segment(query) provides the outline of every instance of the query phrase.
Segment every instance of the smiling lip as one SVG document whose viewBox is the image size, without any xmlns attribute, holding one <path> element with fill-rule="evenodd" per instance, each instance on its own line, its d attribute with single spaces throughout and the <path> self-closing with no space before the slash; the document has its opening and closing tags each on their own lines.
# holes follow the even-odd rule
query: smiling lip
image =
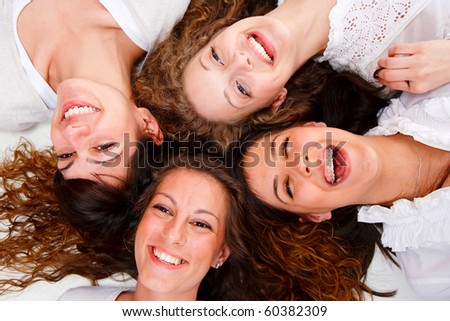
<svg viewBox="0 0 450 321">
<path fill-rule="evenodd" d="M 347 152 L 341 148 L 334 146 L 330 145 L 323 149 L 321 156 L 322 163 L 321 166 L 322 171 L 325 182 L 330 186 L 336 186 L 343 183 L 349 175 L 351 170 L 349 158 Z M 327 150 L 331 150 L 329 149 L 333 149 L 333 162 L 335 178 L 334 182 L 330 182 L 330 177 L 329 168 L 327 165 Z"/>
<path fill-rule="evenodd" d="M 265 36 L 260 33 L 257 33 L 254 32 L 247 34 L 247 44 L 259 59 L 266 63 L 270 64 L 274 64 L 276 58 L 276 54 L 275 49 L 272 44 Z M 271 59 L 271 62 L 267 61 L 254 47 L 250 42 L 250 38 L 254 38 L 264 49 L 267 54 Z"/>
<path fill-rule="evenodd" d="M 189 264 L 189 262 L 176 255 L 170 254 L 165 250 L 161 248 L 153 246 L 148 246 L 148 252 L 153 262 L 157 265 L 162 267 L 166 269 L 172 270 L 179 269 Z"/>
<path fill-rule="evenodd" d="M 100 111 L 100 108 L 99 108 L 88 103 L 84 101 L 76 100 L 72 100 L 65 103 L 64 104 L 62 108 L 61 119 L 61 121 L 69 120 L 75 117 L 81 117 L 94 114 L 95 113 Z M 73 106 L 77 106 L 79 107 L 83 106 L 93 108 L 95 111 L 87 113 L 75 114 L 70 116 L 66 118 L 66 112 L 68 112 Z"/>
</svg>

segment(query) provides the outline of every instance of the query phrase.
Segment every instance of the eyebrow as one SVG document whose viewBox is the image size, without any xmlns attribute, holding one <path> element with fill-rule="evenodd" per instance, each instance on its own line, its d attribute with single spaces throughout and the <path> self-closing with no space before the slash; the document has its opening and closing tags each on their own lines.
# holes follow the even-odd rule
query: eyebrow
<svg viewBox="0 0 450 321">
<path fill-rule="evenodd" d="M 112 158 L 104 161 L 100 161 L 93 159 L 87 159 L 88 162 L 92 164 L 94 164 L 103 165 L 111 162 L 116 160 L 117 159 L 122 155 L 123 151 L 122 152 L 118 154 Z M 60 172 L 63 172 L 69 169 L 74 163 L 75 159 L 74 159 L 68 163 L 65 167 L 59 169 Z"/>
<path fill-rule="evenodd" d="M 275 136 L 274 138 L 270 143 L 270 151 L 273 158 L 275 161 L 276 155 L 277 157 L 276 152 L 276 146 L 275 142 L 277 138 L 280 135 Z"/>
<path fill-rule="evenodd" d="M 59 171 L 62 172 L 67 170 L 74 164 L 74 160 L 70 161 L 65 167 L 61 168 L 59 168 Z"/>
<path fill-rule="evenodd" d="M 226 90 L 225 88 L 224 91 L 224 95 L 226 99 L 228 102 L 232 107 L 237 109 L 238 107 L 232 103 L 230 96 L 229 96 L 227 91 Z"/>
<path fill-rule="evenodd" d="M 273 185 L 273 190 L 276 197 L 279 201 L 285 204 L 287 204 L 287 203 L 283 201 L 280 197 L 278 193 L 278 175 L 276 175 L 274 176 Z M 275 142 L 277 138 L 280 135 L 278 135 L 274 137 L 270 144 L 270 151 L 273 158 L 275 161 L 276 155 L 276 147 Z"/>
<path fill-rule="evenodd" d="M 199 209 L 195 211 L 194 214 L 205 214 L 210 215 L 217 219 L 220 223 L 220 221 L 219 217 L 212 212 L 209 211 L 204 209 Z M 156 195 L 160 194 L 160 195 L 164 196 L 170 200 L 173 204 L 173 205 L 177 206 L 177 202 L 176 201 L 173 197 L 168 194 L 163 192 L 161 192 L 154 194 Z"/>
<path fill-rule="evenodd" d="M 207 71 L 208 71 L 211 69 L 205 65 L 202 60 L 202 56 L 200 53 L 199 58 L 199 60 L 198 58 L 200 64 L 204 70 L 205 69 Z"/>
<path fill-rule="evenodd" d="M 283 201 L 280 197 L 278 193 L 278 177 L 277 174 L 274 178 L 273 183 L 273 190 L 276 197 L 279 201 L 285 204 L 287 204 L 287 203 Z"/>
</svg>

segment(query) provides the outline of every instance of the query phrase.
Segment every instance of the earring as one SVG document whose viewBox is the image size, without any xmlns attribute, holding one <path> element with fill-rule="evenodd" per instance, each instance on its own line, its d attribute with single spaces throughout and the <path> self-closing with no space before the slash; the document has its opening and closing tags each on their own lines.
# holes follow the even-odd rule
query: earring
<svg viewBox="0 0 450 321">
<path fill-rule="evenodd" d="M 218 261 L 214 267 L 216 269 L 218 269 L 221 265 L 220 261 L 219 263 Z"/>
</svg>

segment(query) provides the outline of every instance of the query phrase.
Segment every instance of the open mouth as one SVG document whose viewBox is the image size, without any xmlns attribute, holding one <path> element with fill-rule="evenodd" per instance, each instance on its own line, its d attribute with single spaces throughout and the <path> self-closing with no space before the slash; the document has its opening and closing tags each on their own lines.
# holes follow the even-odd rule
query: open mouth
<svg viewBox="0 0 450 321">
<path fill-rule="evenodd" d="M 70 106 L 64 113 L 63 116 L 63 120 L 64 120 L 74 115 L 87 114 L 95 113 L 100 111 L 100 109 L 93 107 L 85 105 L 81 106 L 82 105 L 72 105 L 74 106 Z"/>
<path fill-rule="evenodd" d="M 254 35 L 250 35 L 248 39 L 248 40 L 250 44 L 255 50 L 262 59 L 268 63 L 273 64 L 274 59 L 274 55 L 268 47 L 258 36 Z"/>
<path fill-rule="evenodd" d="M 180 258 L 175 257 L 164 252 L 159 249 L 152 247 L 152 251 L 156 258 L 160 261 L 165 264 L 172 265 L 176 266 L 184 264 L 189 262 Z"/>
<path fill-rule="evenodd" d="M 325 153 L 325 165 L 324 169 L 325 175 L 327 182 L 333 185 L 339 183 L 342 179 L 344 175 L 345 171 L 346 164 L 344 159 L 342 156 L 339 148 L 332 146 L 327 146 Z"/>
</svg>

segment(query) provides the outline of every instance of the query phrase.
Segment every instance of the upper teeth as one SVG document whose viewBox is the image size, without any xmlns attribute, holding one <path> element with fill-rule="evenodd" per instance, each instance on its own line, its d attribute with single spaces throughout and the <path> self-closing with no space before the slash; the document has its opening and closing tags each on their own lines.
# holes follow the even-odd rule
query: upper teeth
<svg viewBox="0 0 450 321">
<path fill-rule="evenodd" d="M 327 175 L 327 180 L 332 184 L 336 183 L 340 181 L 340 178 L 336 178 L 334 170 L 333 154 L 334 154 L 333 148 L 327 148 L 326 151 L 326 168 L 328 176 Z"/>
<path fill-rule="evenodd" d="M 262 45 L 258 42 L 256 40 L 254 37 L 250 37 L 249 40 L 250 43 L 255 49 L 263 58 L 265 60 L 270 63 L 274 62 L 273 61 L 273 60 L 267 53 Z"/>
<path fill-rule="evenodd" d="M 159 250 L 160 249 L 153 248 L 153 251 L 154 255 L 162 261 L 169 264 L 175 265 L 179 265 L 185 263 L 186 261 L 172 256 L 166 253 Z"/>
<path fill-rule="evenodd" d="M 72 115 L 77 114 L 82 114 L 91 113 L 99 111 L 99 109 L 97 108 L 92 107 L 88 106 L 73 106 L 68 110 L 66 111 L 64 115 L 66 119 Z"/>
</svg>

